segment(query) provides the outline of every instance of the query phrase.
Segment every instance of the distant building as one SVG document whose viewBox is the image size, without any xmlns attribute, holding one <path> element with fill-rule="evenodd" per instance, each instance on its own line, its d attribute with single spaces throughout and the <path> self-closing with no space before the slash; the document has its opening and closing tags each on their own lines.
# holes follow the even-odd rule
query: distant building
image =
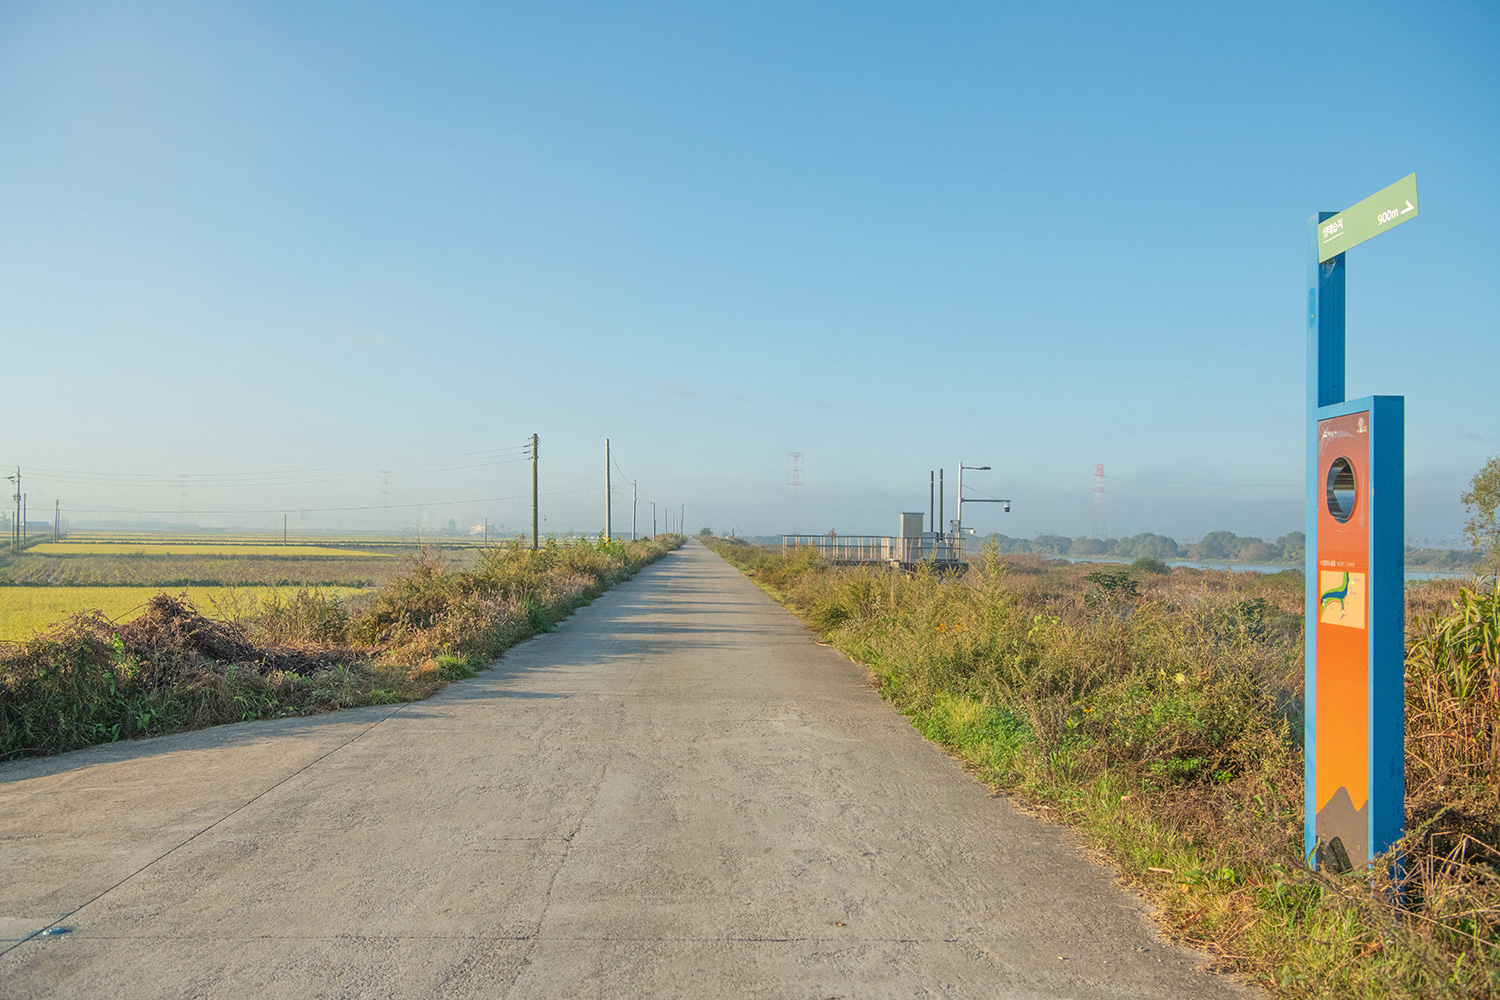
<svg viewBox="0 0 1500 1000">
<path fill-rule="evenodd" d="M 883 563 L 897 568 L 912 569 L 925 563 L 941 570 L 951 570 L 961 573 L 965 570 L 963 536 L 958 533 L 940 533 L 923 530 L 923 514 L 919 512 L 902 512 L 900 516 L 900 534 L 895 536 L 838 535 L 834 530 L 825 535 L 782 535 L 782 546 L 784 554 L 800 548 L 812 548 L 819 557 L 831 563 L 845 565 Z"/>
</svg>

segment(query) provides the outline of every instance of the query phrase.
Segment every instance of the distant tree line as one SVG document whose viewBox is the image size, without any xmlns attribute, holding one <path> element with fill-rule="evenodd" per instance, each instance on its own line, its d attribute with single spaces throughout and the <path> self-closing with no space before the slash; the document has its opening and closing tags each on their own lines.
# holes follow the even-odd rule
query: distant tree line
<svg viewBox="0 0 1500 1000">
<path fill-rule="evenodd" d="M 1409 568 L 1417 568 L 1438 571 L 1479 571 L 1481 567 L 1481 552 L 1445 549 L 1419 548 L 1408 546 L 1405 551 L 1405 565 Z"/>
<path fill-rule="evenodd" d="M 1228 530 L 1208 533 L 1201 541 L 1185 545 L 1170 537 L 1149 532 L 1122 538 L 1069 537 L 1047 534 L 1028 539 L 994 535 L 1002 553 L 1029 553 L 1049 557 L 1105 557 L 1132 560 L 1144 558 L 1261 563 L 1302 563 L 1305 551 L 1305 535 L 1301 532 L 1291 532 L 1271 542 L 1252 536 L 1238 536 Z"/>
<path fill-rule="evenodd" d="M 1045 533 L 1032 539 L 1016 538 L 1000 534 L 990 536 L 999 544 L 1001 553 L 1028 553 L 1050 558 L 1066 556 L 1112 558 L 1131 561 L 1143 558 L 1184 559 L 1193 561 L 1301 565 L 1305 559 L 1306 540 L 1304 532 L 1291 532 L 1270 542 L 1254 536 L 1239 536 L 1229 531 L 1214 531 L 1196 543 L 1184 544 L 1171 537 L 1148 532 L 1122 538 L 1070 537 Z M 1407 566 L 1439 570 L 1463 571 L 1475 568 L 1479 558 L 1478 553 L 1446 549 L 1432 549 L 1407 547 L 1405 561 Z"/>
</svg>

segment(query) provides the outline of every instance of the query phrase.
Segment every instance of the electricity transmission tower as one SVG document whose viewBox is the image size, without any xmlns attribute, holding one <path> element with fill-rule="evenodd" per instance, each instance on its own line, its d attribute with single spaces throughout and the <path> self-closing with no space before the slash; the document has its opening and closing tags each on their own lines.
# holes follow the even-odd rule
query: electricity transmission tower
<svg viewBox="0 0 1500 1000">
<path fill-rule="evenodd" d="M 1093 538 L 1104 538 L 1108 537 L 1105 513 L 1104 475 L 1104 467 L 1102 463 L 1096 463 L 1094 476 L 1095 482 L 1094 491 Z"/>
<path fill-rule="evenodd" d="M 803 484 L 800 477 L 801 471 L 801 464 L 804 454 L 799 452 L 788 452 L 791 469 L 791 477 L 788 485 L 792 492 L 792 528 L 794 532 L 800 530 L 800 504 Z"/>
</svg>

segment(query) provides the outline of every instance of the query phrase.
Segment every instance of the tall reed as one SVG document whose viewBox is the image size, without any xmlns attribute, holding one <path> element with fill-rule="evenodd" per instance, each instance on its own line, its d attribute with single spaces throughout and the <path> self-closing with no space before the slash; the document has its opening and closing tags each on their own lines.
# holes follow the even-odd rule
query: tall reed
<svg viewBox="0 0 1500 1000">
<path fill-rule="evenodd" d="M 714 542 L 716 549 L 853 658 L 871 667 L 882 693 L 989 782 L 1020 795 L 1043 814 L 1075 824 L 1157 903 L 1170 932 L 1216 956 L 1215 966 L 1250 977 L 1280 996 L 1500 997 L 1500 811 L 1496 807 L 1496 648 L 1500 607 L 1493 593 L 1428 586 L 1413 591 L 1408 660 L 1408 835 L 1394 852 L 1405 864 L 1375 869 L 1382 891 L 1372 891 L 1370 872 L 1338 876 L 1308 871 L 1302 860 L 1303 591 L 1300 573 L 1245 574 L 1177 568 L 1168 573 L 1068 564 L 986 551 L 965 577 L 826 566 L 807 550 L 788 555 Z"/>
</svg>

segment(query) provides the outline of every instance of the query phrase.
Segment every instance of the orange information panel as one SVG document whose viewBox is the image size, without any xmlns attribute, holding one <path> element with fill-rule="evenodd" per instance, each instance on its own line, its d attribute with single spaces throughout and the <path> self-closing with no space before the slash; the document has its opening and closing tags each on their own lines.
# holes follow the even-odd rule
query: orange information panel
<svg viewBox="0 0 1500 1000">
<path fill-rule="evenodd" d="M 1369 585 L 1370 581 L 1370 412 L 1362 412 L 1318 421 L 1318 471 L 1324 495 L 1317 514 L 1316 727 L 1316 828 L 1318 840 L 1347 864 L 1360 865 L 1369 861 L 1370 739 Z"/>
<path fill-rule="evenodd" d="M 1381 394 L 1349 400 L 1345 392 L 1345 248 L 1378 233 L 1402 212 L 1385 212 L 1385 199 L 1399 191 L 1415 205 L 1414 175 L 1343 213 L 1318 212 L 1309 219 L 1307 269 L 1307 395 L 1304 764 L 1304 857 L 1313 866 L 1342 872 L 1369 865 L 1399 845 L 1405 827 L 1404 570 L 1405 534 L 1404 397 Z M 1358 232 L 1348 228 L 1356 216 L 1365 217 Z"/>
</svg>

